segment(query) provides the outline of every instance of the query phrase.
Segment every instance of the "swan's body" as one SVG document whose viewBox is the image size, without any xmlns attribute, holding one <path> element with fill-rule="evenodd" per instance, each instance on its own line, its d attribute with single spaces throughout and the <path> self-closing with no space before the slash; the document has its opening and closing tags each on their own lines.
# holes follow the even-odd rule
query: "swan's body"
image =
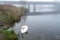
<svg viewBox="0 0 60 40">
<path fill-rule="evenodd" d="M 22 26 L 21 31 L 21 33 L 25 33 L 28 32 L 28 26 Z"/>
</svg>

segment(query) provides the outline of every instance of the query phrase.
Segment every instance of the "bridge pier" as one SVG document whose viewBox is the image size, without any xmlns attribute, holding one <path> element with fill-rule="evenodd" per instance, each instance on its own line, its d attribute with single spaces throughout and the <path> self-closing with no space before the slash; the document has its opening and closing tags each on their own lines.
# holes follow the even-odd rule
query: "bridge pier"
<svg viewBox="0 0 60 40">
<path fill-rule="evenodd" d="M 33 11 L 35 14 L 36 10 L 36 5 L 33 5 Z"/>
<path fill-rule="evenodd" d="M 32 5 L 32 10 L 33 13 L 37 12 L 36 11 L 36 5 Z M 29 13 L 31 10 L 31 8 L 30 10 L 31 6 L 31 5 L 27 5 L 28 7 Z"/>
<path fill-rule="evenodd" d="M 30 13 L 30 5 L 28 5 L 28 10 Z"/>
</svg>

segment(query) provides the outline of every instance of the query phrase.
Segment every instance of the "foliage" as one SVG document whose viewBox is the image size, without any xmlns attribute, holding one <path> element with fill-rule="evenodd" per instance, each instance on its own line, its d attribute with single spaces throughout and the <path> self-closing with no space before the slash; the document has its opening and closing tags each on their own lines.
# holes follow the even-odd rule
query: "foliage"
<svg viewBox="0 0 60 40">
<path fill-rule="evenodd" d="M 19 22 L 21 17 L 25 12 L 26 11 L 25 8 L 17 7 L 16 7 L 12 5 L 0 5 L 0 23 L 2 21 L 4 25 L 4 26 L 9 25 L 10 26 L 14 26 L 12 25 L 16 22 Z M 25 10 L 25 11 L 24 12 L 24 10 Z"/>
<path fill-rule="evenodd" d="M 0 33 L 2 33 L 6 39 L 7 40 L 17 40 L 17 36 L 13 30 L 10 31 L 6 30 L 0 30 Z"/>
</svg>

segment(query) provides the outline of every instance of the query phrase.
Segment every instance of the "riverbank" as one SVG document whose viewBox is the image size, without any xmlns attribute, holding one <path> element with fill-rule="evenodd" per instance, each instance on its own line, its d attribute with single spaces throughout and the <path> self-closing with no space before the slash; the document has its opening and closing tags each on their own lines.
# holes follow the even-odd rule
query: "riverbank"
<svg viewBox="0 0 60 40">
<path fill-rule="evenodd" d="M 21 17 L 21 16 L 26 15 L 27 11 L 26 8 L 13 6 L 14 5 L 0 5 L 0 40 L 18 40 L 17 37 L 17 35 L 15 33 L 13 29 L 9 31 L 8 30 L 11 26 L 12 28 L 14 24 L 19 22 Z"/>
<path fill-rule="evenodd" d="M 20 7 L 16 7 L 12 5 L 0 5 L 0 26 L 3 26 L 3 28 L 7 28 L 11 27 L 16 23 L 14 22 L 19 22 L 22 15 L 25 15 L 27 11 L 26 12 L 26 8 Z"/>
</svg>

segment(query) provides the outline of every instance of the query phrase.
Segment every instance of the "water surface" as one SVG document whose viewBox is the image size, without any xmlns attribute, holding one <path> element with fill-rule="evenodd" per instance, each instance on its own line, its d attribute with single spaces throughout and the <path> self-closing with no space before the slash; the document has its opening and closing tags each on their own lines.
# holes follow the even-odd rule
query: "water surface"
<svg viewBox="0 0 60 40">
<path fill-rule="evenodd" d="M 21 26 L 24 25 L 28 25 L 29 28 L 28 33 L 29 34 L 24 34 L 24 38 L 20 38 L 19 40 L 60 40 L 60 14 L 48 14 L 44 15 L 28 15 L 25 20 L 23 16 L 21 20 L 22 20 L 22 21 L 18 23 L 16 23 L 14 29 L 16 33 L 20 32 Z"/>
</svg>

